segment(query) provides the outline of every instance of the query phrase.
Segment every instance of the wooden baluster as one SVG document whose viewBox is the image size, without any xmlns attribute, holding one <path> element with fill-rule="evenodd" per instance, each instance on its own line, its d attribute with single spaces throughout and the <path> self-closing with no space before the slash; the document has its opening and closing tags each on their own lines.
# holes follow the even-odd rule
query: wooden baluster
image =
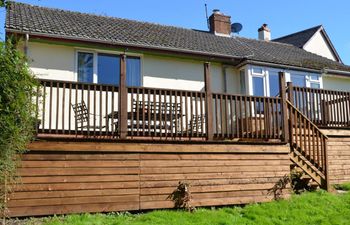
<svg viewBox="0 0 350 225">
<path fill-rule="evenodd" d="M 190 128 L 189 119 L 190 119 L 188 115 L 188 92 L 186 91 L 184 91 L 185 97 L 185 120 L 186 132 L 186 136 L 189 137 L 189 129 L 192 129 Z"/>
<path fill-rule="evenodd" d="M 94 129 L 93 133 L 95 138 L 96 138 L 96 117 L 97 109 L 96 111 L 97 104 L 96 100 L 97 96 L 96 98 L 97 92 L 96 94 L 97 90 L 97 86 L 95 83 L 93 86 L 93 93 L 94 91 L 93 98 L 93 123 Z"/>
<path fill-rule="evenodd" d="M 350 92 L 347 92 L 345 96 L 346 98 L 346 121 L 345 126 L 349 127 L 350 125 L 350 114 L 349 116 L 350 112 Z"/>
<path fill-rule="evenodd" d="M 53 83 L 54 82 L 50 81 L 50 90 L 49 88 L 50 92 L 49 107 L 49 133 L 51 133 L 52 115 L 52 91 L 53 93 L 52 89 L 53 87 Z"/>
<path fill-rule="evenodd" d="M 135 136 L 139 136 L 141 135 L 140 128 L 140 88 L 137 88 L 136 91 L 136 99 L 135 103 L 133 100 L 133 104 L 135 104 L 136 120 L 136 132 Z"/>
<path fill-rule="evenodd" d="M 146 118 L 145 109 L 146 111 L 145 106 L 145 88 L 142 88 L 142 109 L 141 107 L 142 113 L 142 136 L 145 136 L 145 126 Z"/>
<path fill-rule="evenodd" d="M 113 122 L 114 120 L 115 112 L 114 114 L 115 110 L 114 104 L 115 98 L 115 88 L 116 87 L 112 86 L 111 91 L 111 99 L 112 97 L 111 102 L 112 100 L 111 105 L 111 116 L 110 120 L 113 121 L 109 124 L 111 124 L 111 135 L 113 139 L 115 136 L 114 131 L 115 133 L 115 126 Z M 96 103 L 94 98 L 94 100 L 94 106 Z M 94 131 L 94 135 L 95 137 L 95 133 Z M 94 94 L 95 96 L 95 91 Z M 95 115 L 95 112 L 94 113 Z"/>
<path fill-rule="evenodd" d="M 236 103 L 236 115 L 237 131 L 237 136 L 238 138 L 242 138 L 243 127 L 242 114 L 242 110 L 241 105 L 242 107 L 241 101 L 241 97 L 243 96 L 236 96 L 235 105 Z"/>
<path fill-rule="evenodd" d="M 152 105 L 151 104 L 151 89 L 147 89 L 147 102 L 148 100 L 147 109 L 147 122 L 148 136 L 151 136 L 151 134 L 152 136 L 150 127 L 151 121 L 151 112 L 152 114 L 151 109 Z M 133 121 L 130 122 L 133 124 Z"/>
<path fill-rule="evenodd" d="M 235 136 L 234 131 L 235 133 L 235 129 L 234 125 L 235 123 L 234 121 L 234 117 L 236 114 L 234 112 L 234 105 L 233 96 L 230 96 L 230 113 L 231 127 L 230 125 L 231 129 L 231 133 L 230 138 L 234 138 Z"/>
<path fill-rule="evenodd" d="M 64 81 L 63 86 L 62 91 L 63 89 L 62 96 L 62 128 L 61 128 L 63 135 L 65 132 L 65 97 L 66 93 L 65 95 L 66 89 L 66 84 Z"/>
<path fill-rule="evenodd" d="M 99 85 L 99 115 L 102 115 L 103 107 L 102 109 L 103 105 L 103 97 L 102 99 L 103 94 L 103 90 L 102 85 Z M 102 124 L 102 118 L 103 117 L 99 116 L 99 126 L 103 125 Z M 102 129 L 99 129 L 99 135 L 102 136 Z"/>
<path fill-rule="evenodd" d="M 134 125 L 135 118 L 133 118 L 137 115 L 134 115 L 134 95 L 135 89 L 132 87 L 128 88 L 126 89 L 128 89 L 127 93 L 129 94 L 130 92 L 130 101 L 128 101 L 131 107 L 130 118 L 131 116 L 130 121 L 131 124 L 130 129 L 130 135 L 131 137 L 135 136 L 135 132 L 136 133 L 134 129 L 135 129 L 136 125 L 135 123 Z M 136 100 L 136 105 L 138 104 Z M 137 124 L 137 121 L 136 122 Z"/>
<path fill-rule="evenodd" d="M 157 136 L 157 112 L 158 114 L 157 110 L 156 105 L 157 107 L 157 90 L 155 89 L 153 89 L 153 125 L 152 129 L 153 127 L 153 132 L 154 132 L 153 136 Z"/>
<path fill-rule="evenodd" d="M 200 113 L 201 121 L 200 119 L 201 127 L 201 135 L 199 136 L 203 137 L 204 133 L 204 122 L 205 118 L 203 117 L 204 113 L 203 104 L 204 103 L 203 100 L 203 93 L 200 93 Z"/>
<path fill-rule="evenodd" d="M 258 130 L 259 130 L 258 125 L 258 114 L 257 101 L 257 97 L 253 97 L 253 101 L 254 113 L 254 119 L 255 123 L 254 124 L 255 128 L 255 132 L 251 132 L 254 133 L 255 133 L 255 138 L 258 138 L 259 135 Z"/>
<path fill-rule="evenodd" d="M 47 84 L 44 80 L 43 85 L 43 101 L 42 105 L 43 103 L 42 116 L 42 133 L 46 132 L 45 131 L 45 125 L 46 109 L 46 94 L 47 96 L 46 91 Z"/>
<path fill-rule="evenodd" d="M 218 105 L 218 98 L 219 98 L 217 94 L 214 94 L 214 99 L 215 105 L 214 103 L 215 109 L 215 124 L 216 136 L 219 136 L 219 120 Z"/>
<path fill-rule="evenodd" d="M 90 110 L 90 84 L 88 84 L 87 87 L 88 91 L 87 89 L 87 113 L 88 114 L 87 118 L 88 116 L 87 121 L 87 127 L 88 127 L 87 131 L 87 135 L 90 136 L 90 115 L 91 117 Z M 95 131 L 95 126 L 94 129 Z"/>
</svg>

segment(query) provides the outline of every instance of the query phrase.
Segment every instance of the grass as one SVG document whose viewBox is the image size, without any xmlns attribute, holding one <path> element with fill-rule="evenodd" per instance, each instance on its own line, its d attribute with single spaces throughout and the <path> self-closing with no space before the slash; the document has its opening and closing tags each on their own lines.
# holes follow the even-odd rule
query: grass
<svg viewBox="0 0 350 225">
<path fill-rule="evenodd" d="M 307 193 L 300 195 L 294 195 L 288 200 L 283 200 L 260 204 L 252 204 L 243 208 L 239 207 L 229 207 L 212 210 L 208 209 L 199 209 L 193 213 L 173 210 L 162 210 L 141 214 L 131 214 L 127 213 L 121 214 L 91 214 L 71 215 L 59 217 L 53 217 L 41 219 L 39 224 L 37 219 L 30 220 L 27 224 L 59 225 L 192 225 L 196 224 L 205 225 L 224 225 L 257 224 L 270 225 L 270 224 L 297 225 L 308 224 L 306 225 L 350 224 L 350 193 L 342 194 L 333 194 L 322 191 L 317 192 Z"/>
</svg>

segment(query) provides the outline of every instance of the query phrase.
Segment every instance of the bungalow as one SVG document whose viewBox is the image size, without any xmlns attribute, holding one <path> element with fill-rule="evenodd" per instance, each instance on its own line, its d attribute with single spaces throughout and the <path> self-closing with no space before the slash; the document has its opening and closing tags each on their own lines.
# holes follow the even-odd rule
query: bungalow
<svg viewBox="0 0 350 225">
<path fill-rule="evenodd" d="M 155 209 L 174 207 L 173 203 L 167 198 L 181 180 L 191 184 L 194 206 L 225 205 L 269 201 L 277 196 L 288 197 L 290 185 L 283 183 L 291 168 L 298 167 L 315 183 L 328 190 L 331 184 L 344 182 L 350 179 L 350 174 L 346 169 L 350 162 L 349 149 L 341 149 L 337 144 L 350 142 L 346 128 L 350 128 L 350 67 L 342 63 L 323 27 L 316 28 L 273 40 L 269 28 L 264 24 L 259 30 L 259 40 L 232 35 L 230 17 L 217 10 L 209 17 L 210 31 L 203 31 L 35 6 L 12 2 L 6 10 L 6 36 L 22 39 L 19 46 L 28 57 L 30 68 L 41 83 L 40 94 L 35 99 L 37 107 L 33 114 L 38 118 L 37 139 L 27 147 L 31 152 L 24 155 L 19 173 L 24 181 L 14 188 L 9 200 L 9 216 L 17 216 Z"/>
</svg>

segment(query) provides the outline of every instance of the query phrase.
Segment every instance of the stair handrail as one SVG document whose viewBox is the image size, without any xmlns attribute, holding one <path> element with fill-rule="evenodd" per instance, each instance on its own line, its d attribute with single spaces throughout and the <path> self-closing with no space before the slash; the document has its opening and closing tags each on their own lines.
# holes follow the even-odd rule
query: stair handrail
<svg viewBox="0 0 350 225">
<path fill-rule="evenodd" d="M 324 187 L 329 190 L 328 166 L 327 145 L 328 136 L 321 131 L 315 124 L 288 100 L 286 100 L 288 109 L 289 125 L 289 133 L 290 137 L 289 140 L 291 147 L 299 153 L 304 156 L 303 158 L 313 165 L 318 171 L 317 172 L 321 173 L 325 178 L 325 182 Z M 296 119 L 301 121 L 299 122 L 304 126 L 303 131 L 297 133 L 297 124 L 294 120 Z M 313 148 L 311 152 L 311 137 L 313 142 Z M 316 143 L 314 140 L 316 137 Z M 315 144 L 318 146 L 315 148 Z M 308 129 L 305 128 L 306 125 Z M 307 130 L 307 135 L 305 134 Z M 299 136 L 297 139 L 297 134 Z M 311 136 L 311 132 L 313 132 Z"/>
<path fill-rule="evenodd" d="M 314 123 L 306 116 L 296 107 L 288 100 L 286 100 L 287 102 L 290 106 L 291 107 L 299 113 L 311 124 L 327 139 L 329 139 L 327 135 Z"/>
</svg>

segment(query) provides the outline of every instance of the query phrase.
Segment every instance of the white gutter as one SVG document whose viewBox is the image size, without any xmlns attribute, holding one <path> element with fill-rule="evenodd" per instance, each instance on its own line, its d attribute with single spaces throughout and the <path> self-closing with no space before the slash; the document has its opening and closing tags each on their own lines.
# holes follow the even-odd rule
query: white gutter
<svg viewBox="0 0 350 225">
<path fill-rule="evenodd" d="M 278 68 L 286 70 L 293 70 L 310 72 L 315 73 L 322 73 L 323 71 L 324 70 L 311 69 L 302 67 L 286 65 L 273 63 L 257 61 L 255 60 L 250 60 L 248 59 L 246 60 L 237 66 L 238 69 L 243 66 L 247 65 L 248 64 L 260 66 L 265 66 Z"/>
<path fill-rule="evenodd" d="M 349 76 L 350 78 L 350 72 L 346 71 L 336 70 L 328 69 L 324 69 L 323 72 L 325 74 L 329 74 L 343 76 Z"/>
</svg>

